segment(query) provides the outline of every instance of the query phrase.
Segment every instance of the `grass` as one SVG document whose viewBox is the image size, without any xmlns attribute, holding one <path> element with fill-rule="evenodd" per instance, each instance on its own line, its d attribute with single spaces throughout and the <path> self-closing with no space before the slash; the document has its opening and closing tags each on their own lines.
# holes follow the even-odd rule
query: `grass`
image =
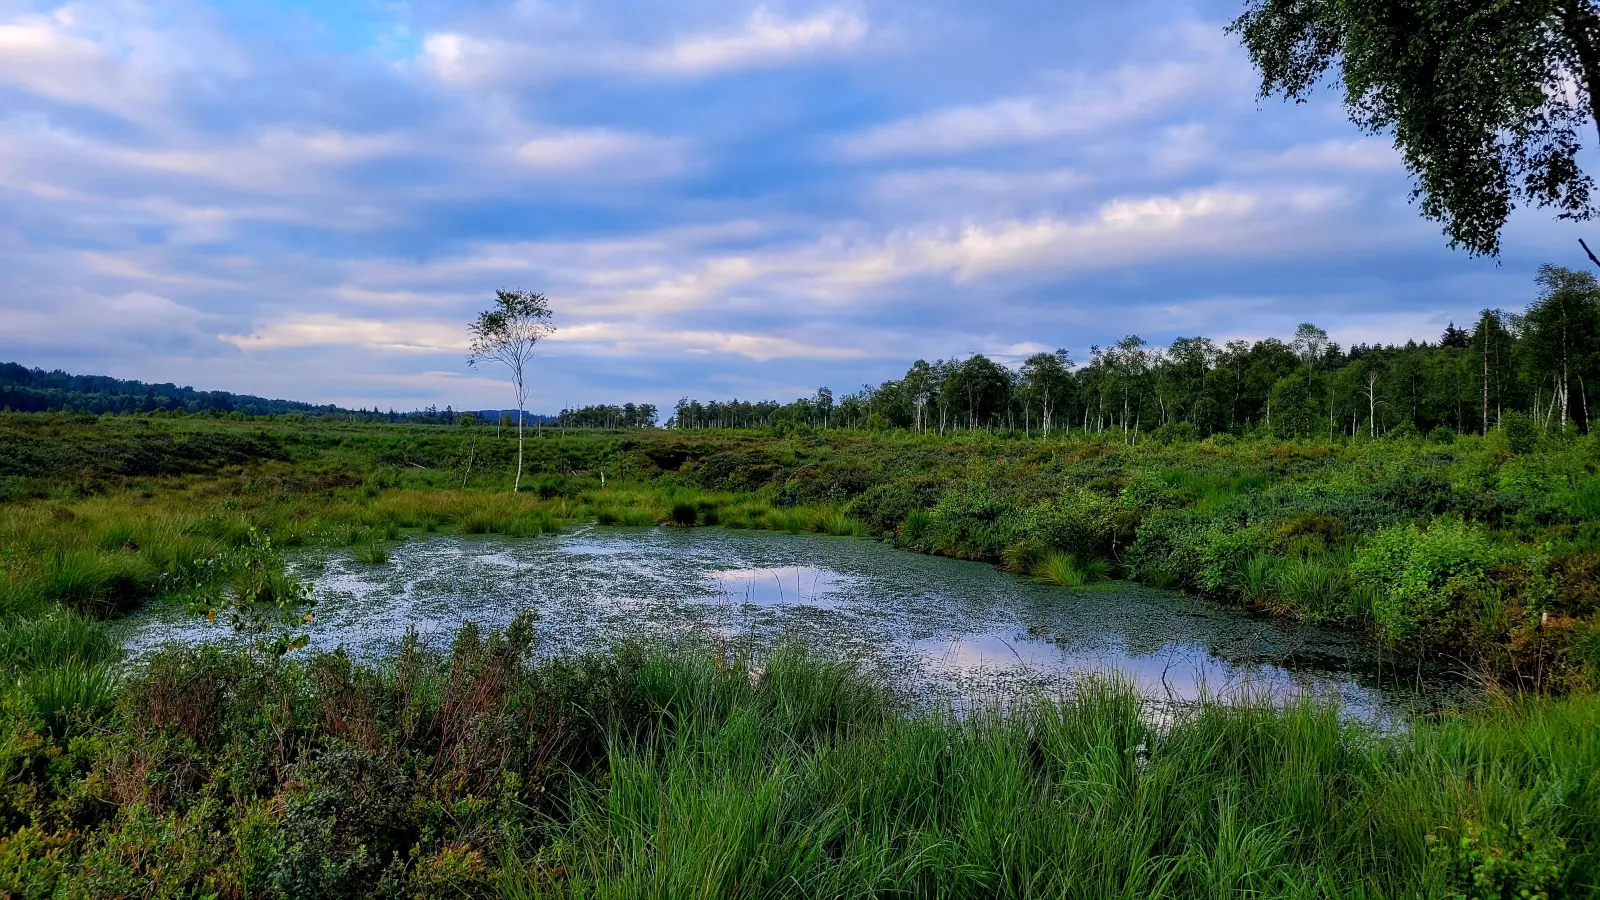
<svg viewBox="0 0 1600 900">
<path fill-rule="evenodd" d="M 1069 695 L 963 714 L 909 707 L 847 665 L 783 648 L 755 659 L 633 648 L 617 656 L 528 661 L 530 639 L 468 631 L 441 657 L 414 645 L 372 670 L 337 654 L 294 660 L 201 649 L 157 658 L 123 686 L 80 687 L 38 688 L 32 721 L 54 742 L 90 721 L 115 740 L 79 740 L 74 765 L 51 780 L 15 764 L 31 752 L 27 720 L 0 719 L 0 757 L 31 791 L 16 795 L 27 810 L 95 794 L 125 798 L 80 825 L 47 817 L 9 843 L 26 866 L 0 865 L 0 890 L 74 895 L 249 893 L 246 884 L 299 885 L 285 895 L 412 896 L 794 898 L 854 896 L 1215 898 L 1590 896 L 1600 883 L 1600 698 L 1510 702 L 1380 735 L 1345 721 L 1335 708 L 1309 702 L 1286 707 L 1209 703 L 1181 710 L 1157 707 L 1116 682 L 1088 682 Z M 79 711 L 49 721 L 44 708 Z"/>
<path fill-rule="evenodd" d="M 1278 561 L 1273 567 L 1271 576 L 1274 581 L 1279 599 L 1302 618 L 1318 622 L 1343 620 L 1352 618 L 1349 600 L 1350 587 L 1344 575 L 1344 566 L 1321 555 L 1296 555 Z"/>
<path fill-rule="evenodd" d="M 62 742 L 79 725 L 92 721 L 108 712 L 114 704 L 117 679 L 114 670 L 106 664 L 70 659 L 35 671 L 21 678 L 18 688 L 24 707 L 34 715 L 47 734 Z"/>
<path fill-rule="evenodd" d="M 355 545 L 352 549 L 352 555 L 359 562 L 370 565 L 381 565 L 388 562 L 390 555 L 387 546 L 377 541 L 365 541 Z"/>
<path fill-rule="evenodd" d="M 1042 583 L 1065 587 L 1083 587 L 1102 582 L 1108 579 L 1111 565 L 1103 559 L 1081 559 L 1073 554 L 1050 550 L 1034 566 L 1032 573 L 1035 579 Z"/>
<path fill-rule="evenodd" d="M 116 645 L 104 624 L 66 609 L 61 609 L 36 618 L 16 619 L 0 624 L 0 665 L 14 671 L 30 671 L 53 668 L 71 663 L 94 663 L 109 659 L 116 654 Z"/>
</svg>

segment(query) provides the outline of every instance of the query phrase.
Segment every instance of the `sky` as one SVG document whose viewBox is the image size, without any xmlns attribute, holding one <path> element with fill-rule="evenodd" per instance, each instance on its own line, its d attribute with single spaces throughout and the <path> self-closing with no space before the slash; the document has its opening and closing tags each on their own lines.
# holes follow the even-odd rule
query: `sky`
<svg viewBox="0 0 1600 900">
<path fill-rule="evenodd" d="M 840 393 L 902 374 L 910 361 L 986 353 L 1012 365 L 1036 351 L 1066 348 L 1075 360 L 1132 332 L 1157 345 L 1194 333 L 1221 339 L 1286 336 L 1309 320 L 1344 343 L 1430 339 L 1483 308 L 1525 306 L 1539 263 L 1585 264 L 1575 239 L 1590 232 L 1535 211 L 1514 214 L 1498 261 L 1455 252 L 1409 201 L 1411 183 L 1388 139 L 1360 134 L 1330 91 L 1300 105 L 1259 99 L 1248 59 L 1223 29 L 1242 3 L 1154 0 L 1085 4 L 1022 0 L 833 0 L 753 3 L 742 0 L 428 0 L 116 0 L 58 5 L 0 0 L 0 361 L 349 406 L 491 408 L 512 405 L 500 371 L 467 368 L 466 325 L 503 287 L 547 293 L 558 326 L 533 365 L 528 408 L 539 412 L 592 403 L 795 398 L 825 384 Z"/>
</svg>

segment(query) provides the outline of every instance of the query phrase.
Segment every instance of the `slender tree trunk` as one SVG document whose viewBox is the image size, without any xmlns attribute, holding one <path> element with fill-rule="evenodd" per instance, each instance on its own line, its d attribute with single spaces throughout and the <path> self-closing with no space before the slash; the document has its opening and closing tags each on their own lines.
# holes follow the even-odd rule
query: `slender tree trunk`
<svg viewBox="0 0 1600 900">
<path fill-rule="evenodd" d="M 517 433 L 518 448 L 517 459 L 517 465 L 513 491 L 515 493 L 520 490 L 520 478 L 523 467 L 524 441 L 524 422 L 525 390 L 520 371 L 518 371 L 516 379 L 515 390 L 518 406 Z"/>
<path fill-rule="evenodd" d="M 1484 335 L 1484 346 L 1482 350 L 1482 435 L 1486 437 L 1489 429 L 1489 357 L 1488 353 L 1489 343 L 1489 331 L 1487 326 L 1483 327 Z"/>
</svg>

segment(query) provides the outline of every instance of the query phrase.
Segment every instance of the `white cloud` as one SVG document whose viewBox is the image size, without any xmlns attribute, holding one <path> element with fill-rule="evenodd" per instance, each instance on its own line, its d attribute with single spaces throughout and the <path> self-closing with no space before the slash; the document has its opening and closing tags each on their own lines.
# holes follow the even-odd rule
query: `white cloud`
<svg viewBox="0 0 1600 900">
<path fill-rule="evenodd" d="M 724 33 L 689 36 L 667 47 L 644 54 L 641 60 L 644 70 L 684 75 L 696 75 L 745 69 L 778 67 L 809 56 L 848 50 L 860 44 L 869 31 L 867 20 L 854 13 L 839 9 L 825 10 L 807 18 L 785 19 L 758 8 L 740 29 Z"/>
<path fill-rule="evenodd" d="M 1061 198 L 1090 184 L 1092 179 L 1078 171 L 1067 168 L 1029 169 L 994 169 L 947 167 L 937 168 L 892 170 L 871 178 L 870 193 L 874 199 L 899 206 L 945 209 L 961 214 L 974 212 L 992 204 L 1037 203 Z"/>
<path fill-rule="evenodd" d="M 694 77 L 741 71 L 782 67 L 855 49 L 869 34 L 869 21 L 853 11 L 832 7 L 807 16 L 788 18 L 758 8 L 737 28 L 686 35 L 653 47 L 571 38 L 557 42 L 543 35 L 528 40 L 483 36 L 455 31 L 437 31 L 422 39 L 419 63 L 443 82 L 459 87 L 481 87 L 601 74 L 647 76 Z"/>
<path fill-rule="evenodd" d="M 636 180 L 666 176 L 681 171 L 686 163 L 685 142 L 678 139 L 607 129 L 581 129 L 577 130 L 559 130 L 531 138 L 520 145 L 515 154 L 516 161 L 528 171 L 546 175 L 594 174 L 617 180 Z"/>
<path fill-rule="evenodd" d="M 859 347 L 843 345 L 834 340 L 803 340 L 787 336 L 714 330 L 662 329 L 644 322 L 591 322 L 562 327 L 551 337 L 554 342 L 588 345 L 611 355 L 658 355 L 669 352 L 696 354 L 736 355 L 758 361 L 777 359 L 840 359 L 863 358 L 871 355 Z"/>
<path fill-rule="evenodd" d="M 59 348 L 65 336 L 69 345 L 79 352 L 130 346 L 150 350 L 160 347 L 214 344 L 216 339 L 205 330 L 217 318 L 159 295 L 141 291 L 105 294 L 74 288 L 52 290 L 47 301 L 37 296 L 13 296 L 0 300 L 0 317 L 6 322 L 5 343 L 27 347 Z"/>
<path fill-rule="evenodd" d="M 807 341 L 793 337 L 729 331 L 661 328 L 644 321 L 586 322 L 563 325 L 547 340 L 553 345 L 578 345 L 586 355 L 651 356 L 703 353 L 740 356 L 759 361 L 783 358 L 830 359 L 859 358 L 869 355 L 862 349 L 825 340 Z M 311 347 L 352 347 L 382 351 L 463 353 L 468 349 L 464 329 L 458 324 L 422 319 L 403 320 L 350 317 L 334 313 L 297 313 L 256 326 L 249 334 L 220 334 L 220 339 L 249 351 L 269 351 Z"/>
<path fill-rule="evenodd" d="M 955 107 L 898 120 L 838 138 L 834 146 L 845 158 L 864 159 L 961 153 L 983 148 L 1058 140 L 1072 135 L 1090 134 L 1116 124 L 1156 115 L 1209 86 L 1202 64 L 1171 62 L 1151 66 L 1126 66 L 1098 76 L 1077 76 L 1061 95 L 1008 97 L 981 104 Z"/>
<path fill-rule="evenodd" d="M 1267 171 L 1287 171 L 1300 173 L 1323 172 L 1397 172 L 1403 170 L 1403 161 L 1398 151 L 1389 143 L 1378 139 L 1365 138 L 1347 140 L 1341 139 L 1292 146 L 1278 153 L 1266 155 L 1255 154 L 1246 164 L 1249 168 Z"/>
<path fill-rule="evenodd" d="M 257 327 L 248 334 L 222 334 L 219 338 L 246 350 L 273 350 L 285 348 L 351 346 L 372 349 L 413 352 L 465 352 L 468 346 L 464 329 L 459 325 L 427 320 L 379 319 L 346 317 L 335 313 L 296 313 Z"/>
<path fill-rule="evenodd" d="M 127 106 L 142 106 L 163 94 L 163 86 L 152 72 L 140 72 L 122 63 L 100 44 L 70 31 L 71 17 L 59 15 L 54 17 L 27 16 L 0 25 L 0 82 L 10 83 L 43 97 L 71 104 L 92 106 L 112 112 L 125 112 Z"/>
<path fill-rule="evenodd" d="M 468 253 L 416 263 L 372 260 L 348 264 L 343 291 L 458 291 L 462 284 L 511 283 L 533 277 L 577 316 L 662 316 L 700 309 L 758 312 L 799 303 L 815 314 L 893 298 L 902 284 L 921 278 L 945 278 L 959 284 L 990 276 L 1060 279 L 1125 265 L 1168 263 L 1197 257 L 1246 261 L 1324 245 L 1326 216 L 1347 207 L 1352 198 L 1344 191 L 1311 186 L 1282 186 L 1271 189 L 1221 185 L 1192 191 L 1111 199 L 1076 215 L 1054 212 L 1026 217 L 1002 217 L 953 227 L 927 226 L 893 230 L 876 236 L 836 228 L 821 238 L 730 250 L 718 245 L 738 228 L 666 233 L 622 240 L 499 243 L 480 245 Z"/>
</svg>

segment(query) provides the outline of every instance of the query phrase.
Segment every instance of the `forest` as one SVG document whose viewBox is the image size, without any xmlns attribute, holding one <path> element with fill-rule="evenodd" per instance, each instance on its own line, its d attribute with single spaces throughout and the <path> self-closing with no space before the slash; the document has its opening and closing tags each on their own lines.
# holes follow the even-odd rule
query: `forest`
<svg viewBox="0 0 1600 900">
<path fill-rule="evenodd" d="M 1131 334 L 1109 347 L 1094 347 L 1080 366 L 1064 351 L 1037 353 L 1012 370 L 980 354 L 960 359 L 915 362 L 901 378 L 840 395 L 827 388 L 789 403 L 679 400 L 667 426 L 700 428 L 808 425 L 814 427 L 911 429 L 919 432 L 968 430 L 1120 432 L 1131 437 L 1267 433 L 1279 439 L 1447 431 L 1484 434 L 1513 412 L 1543 430 L 1571 427 L 1586 434 L 1594 421 L 1586 386 L 1600 382 L 1600 287 L 1592 273 L 1545 265 L 1536 278 L 1537 295 L 1522 313 L 1484 309 L 1468 329 L 1451 323 L 1437 340 L 1342 348 L 1313 323 L 1301 324 L 1291 337 L 1219 342 L 1203 337 L 1180 337 L 1163 349 Z"/>
</svg>

